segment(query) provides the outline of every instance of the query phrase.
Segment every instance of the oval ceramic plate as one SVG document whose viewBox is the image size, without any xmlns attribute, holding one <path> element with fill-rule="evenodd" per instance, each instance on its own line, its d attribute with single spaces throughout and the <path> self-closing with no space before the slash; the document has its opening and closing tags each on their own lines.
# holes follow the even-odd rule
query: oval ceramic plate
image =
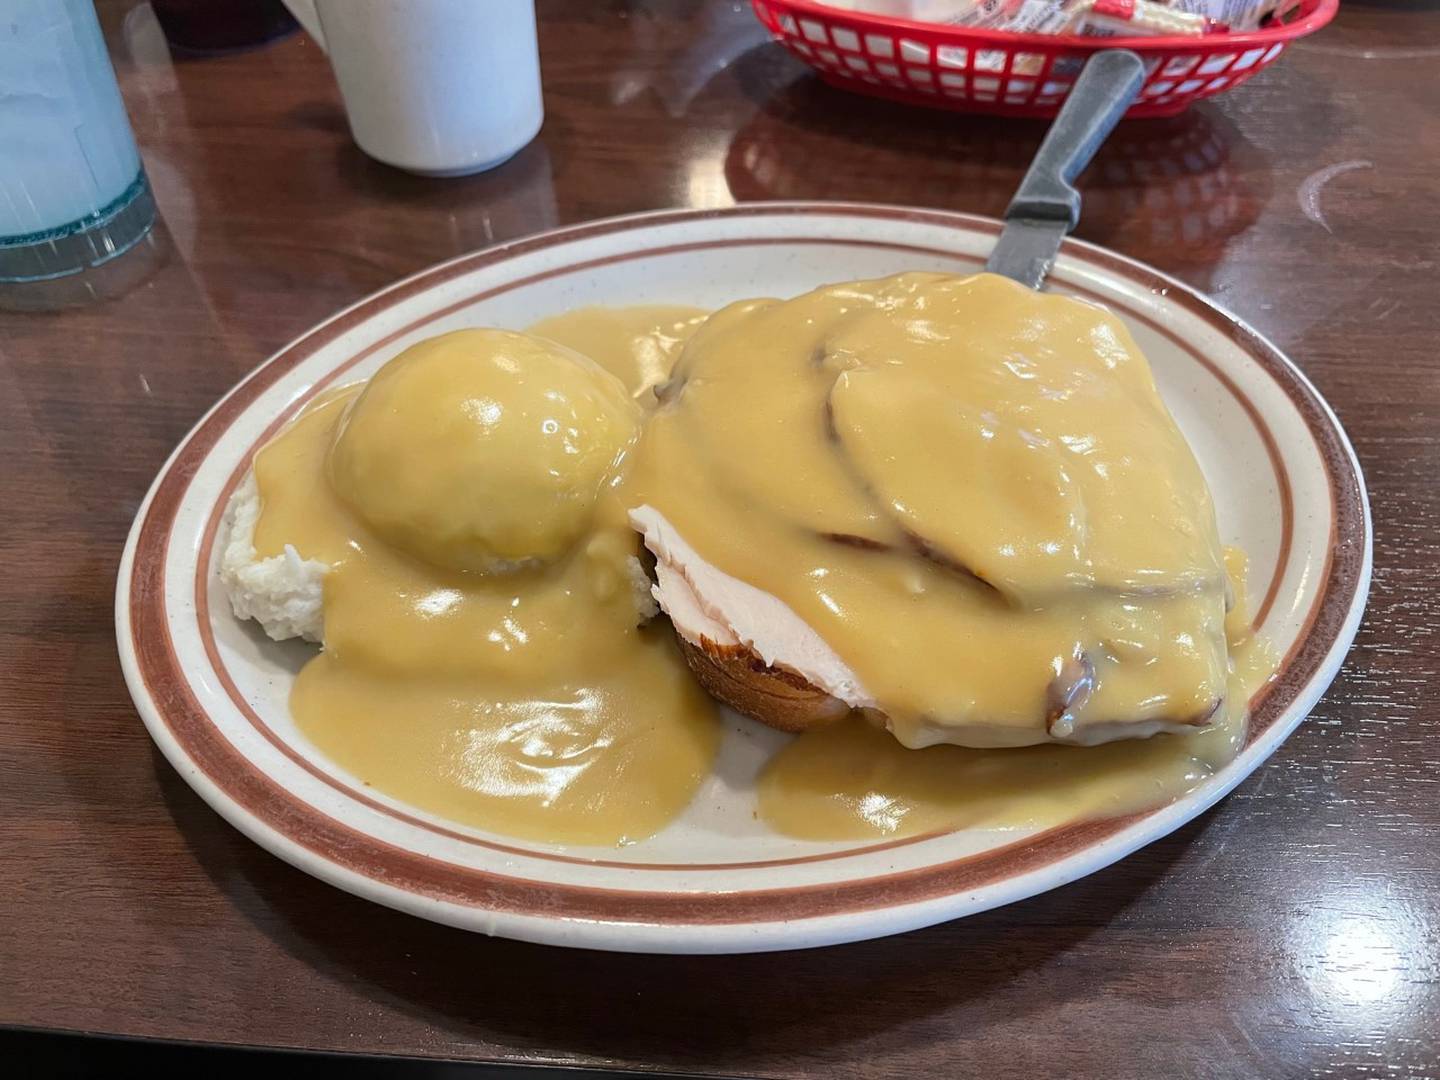
<svg viewBox="0 0 1440 1080">
<path fill-rule="evenodd" d="M 799 948 L 895 933 L 1006 904 L 1079 878 L 1168 833 L 1212 805 L 1269 756 L 1304 717 L 1338 670 L 1361 616 L 1370 574 L 1370 528 L 1363 482 L 1353 453 L 1332 412 L 1297 369 L 1260 336 L 1183 285 L 1102 249 L 1069 242 L 1049 286 L 1107 304 L 1129 323 L 1213 487 L 1223 538 L 1248 550 L 1258 625 L 1285 657 L 1277 677 L 1254 703 L 1249 741 L 1236 760 L 1188 796 L 1153 812 L 1027 834 L 970 829 L 882 843 L 806 843 L 769 832 L 753 817 L 753 778 L 783 736 L 730 715 L 718 766 L 685 815 L 649 841 L 616 850 L 533 844 L 463 828 L 379 795 L 323 758 L 296 729 L 287 710 L 287 692 L 308 648 L 274 644 L 233 617 L 215 575 L 222 510 L 255 451 L 312 396 L 329 385 L 366 376 L 410 343 L 443 331 L 479 324 L 515 328 L 578 306 L 670 302 L 715 307 L 746 296 L 798 294 L 821 284 L 915 269 L 968 272 L 979 269 L 998 232 L 998 222 L 964 215 L 869 205 L 760 203 L 725 211 L 661 213 L 582 225 L 462 257 L 392 286 L 333 317 L 264 363 L 205 416 L 166 463 L 138 514 L 121 564 L 116 605 L 119 647 L 131 693 L 155 741 L 182 776 L 233 825 L 286 861 L 355 894 L 440 922 L 519 939 L 614 950 L 713 952 Z"/>
</svg>

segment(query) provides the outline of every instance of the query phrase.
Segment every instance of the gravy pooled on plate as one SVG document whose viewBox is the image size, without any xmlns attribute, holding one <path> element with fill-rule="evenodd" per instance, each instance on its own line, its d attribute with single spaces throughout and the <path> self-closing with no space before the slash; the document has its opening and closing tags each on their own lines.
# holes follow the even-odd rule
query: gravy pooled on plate
<svg viewBox="0 0 1440 1080">
<path fill-rule="evenodd" d="M 720 737 L 714 704 L 693 678 L 664 622 L 641 625 L 650 596 L 629 514 L 657 513 L 716 574 L 765 593 L 811 630 L 860 689 L 853 714 L 781 748 L 757 780 L 758 814 L 778 832 L 822 841 L 905 835 L 956 827 L 1030 828 L 1148 808 L 1182 795 L 1235 753 L 1244 738 L 1245 699 L 1269 669 L 1248 657 L 1242 600 L 1227 605 L 1227 574 L 1205 482 L 1122 324 L 1099 309 L 992 278 L 913 274 L 825 288 L 792 301 L 745 301 L 709 317 L 695 308 L 586 309 L 544 321 L 525 335 L 490 330 L 450 333 L 407 349 L 369 382 L 325 394 L 256 455 L 258 557 L 287 551 L 324 564 L 324 649 L 299 672 L 290 703 L 299 727 L 325 755 L 378 790 L 437 815 L 486 830 L 550 842 L 613 845 L 649 837 L 683 811 L 710 770 Z M 693 577 L 694 620 L 748 648 L 725 606 L 709 603 Z M 1054 739 L 1085 743 L 1160 730 L 1186 732 L 1088 747 L 1028 745 Z M 661 559 L 659 595 L 685 569 Z M 677 631 L 690 644 L 688 621 L 672 610 Z"/>
<path fill-rule="evenodd" d="M 1120 320 L 1100 307 L 984 274 L 965 278 L 914 273 L 826 287 L 789 301 L 745 301 L 717 312 L 693 335 L 645 428 L 624 485 L 627 504 L 659 560 L 660 595 L 699 674 L 722 699 L 773 725 L 806 732 L 773 760 L 759 787 L 761 811 L 781 831 L 821 839 L 927 830 L 944 824 L 1037 825 L 1139 810 L 1178 797 L 1231 758 L 1242 741 L 1248 689 L 1233 678 L 1232 654 L 1250 635 L 1239 614 L 1227 624 L 1227 597 L 1233 596 L 1205 478 L 1157 391 L 1148 365 Z M 796 677 L 886 726 L 907 751 L 863 719 L 819 727 L 784 704 Z"/>
<path fill-rule="evenodd" d="M 365 386 L 345 387 L 314 404 L 256 456 L 255 472 L 263 506 L 254 541 L 261 557 L 293 547 L 305 558 L 324 562 L 324 649 L 301 670 L 290 701 L 298 726 L 328 757 L 383 792 L 444 817 L 498 832 L 550 841 L 613 845 L 651 835 L 685 807 L 710 765 L 719 738 L 714 705 L 688 676 L 667 631 L 638 627 L 635 539 L 612 487 L 642 419 L 626 385 L 590 361 L 523 334 L 478 330 L 453 333 L 419 344 L 392 361 Z"/>
</svg>

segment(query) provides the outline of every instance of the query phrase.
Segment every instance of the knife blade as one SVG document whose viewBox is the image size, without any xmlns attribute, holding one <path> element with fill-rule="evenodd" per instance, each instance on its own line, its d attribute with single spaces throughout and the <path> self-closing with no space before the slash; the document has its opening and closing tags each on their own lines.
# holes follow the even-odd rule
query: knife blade
<svg viewBox="0 0 1440 1080">
<path fill-rule="evenodd" d="M 1005 214 L 1005 226 L 986 264 L 986 269 L 1037 290 L 1042 285 L 1065 238 L 1080 220 L 1081 198 L 1073 184 L 1133 101 L 1145 77 L 1144 65 L 1138 55 L 1128 50 L 1112 49 L 1095 53 L 1085 66 L 1037 152 Z"/>
</svg>

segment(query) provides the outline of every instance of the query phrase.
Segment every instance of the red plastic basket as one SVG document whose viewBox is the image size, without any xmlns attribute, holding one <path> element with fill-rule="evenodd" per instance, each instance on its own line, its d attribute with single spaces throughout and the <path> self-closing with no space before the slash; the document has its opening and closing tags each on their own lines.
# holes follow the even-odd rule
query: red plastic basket
<svg viewBox="0 0 1440 1080">
<path fill-rule="evenodd" d="M 811 0 L 751 0 L 756 13 L 777 40 L 836 87 L 922 105 L 1014 116 L 1053 117 L 1090 54 L 1108 48 L 1125 47 L 1139 54 L 1146 64 L 1146 80 L 1127 117 L 1166 116 L 1181 112 L 1193 102 L 1234 88 L 1277 59 L 1288 44 L 1327 25 L 1337 10 L 1339 0 L 1304 0 L 1289 22 L 1247 33 L 1222 33 L 1197 37 L 1096 37 L 1010 33 L 890 18 L 831 7 Z"/>
</svg>

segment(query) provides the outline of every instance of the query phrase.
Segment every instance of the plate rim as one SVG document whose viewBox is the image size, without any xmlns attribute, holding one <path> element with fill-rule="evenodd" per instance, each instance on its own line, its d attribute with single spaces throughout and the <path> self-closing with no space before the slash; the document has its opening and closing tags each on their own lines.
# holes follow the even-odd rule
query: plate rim
<svg viewBox="0 0 1440 1080">
<path fill-rule="evenodd" d="M 1065 826 L 957 861 L 969 864 L 1015 847 L 1023 865 L 989 880 L 968 882 L 930 895 L 790 920 L 694 918 L 699 912 L 649 922 L 581 912 L 538 918 L 533 911 L 478 904 L 476 895 L 421 894 L 334 862 L 253 813 L 210 777 L 172 731 L 162 703 L 142 671 L 143 646 L 135 636 L 135 556 L 158 496 L 198 437 L 229 406 L 238 417 L 252 398 L 295 364 L 279 369 L 276 362 L 341 333 L 350 326 L 463 273 L 537 251 L 615 232 L 746 216 L 801 215 L 898 219 L 935 227 L 994 233 L 1001 226 L 993 219 L 957 212 L 878 204 L 787 201 L 716 209 L 650 211 L 564 227 L 462 255 L 416 272 L 351 304 L 294 339 L 241 379 L 198 420 L 163 464 L 139 508 L 122 557 L 116 592 L 117 637 L 127 684 L 150 733 L 172 764 L 212 807 L 254 841 L 300 868 L 354 893 L 440 921 L 529 940 L 639 951 L 731 951 L 797 947 L 891 933 L 1007 903 L 1092 873 L 1197 816 L 1234 787 L 1299 724 L 1336 674 L 1360 620 L 1368 591 L 1373 533 L 1363 475 L 1353 448 L 1333 411 L 1298 367 L 1257 331 L 1192 288 L 1144 264 L 1084 241 L 1067 240 L 1061 256 L 1076 256 L 1130 282 L 1149 286 L 1221 328 L 1276 381 L 1314 439 L 1335 503 L 1325 585 L 1315 604 L 1311 623 L 1297 636 L 1295 657 L 1313 642 L 1322 614 L 1332 632 L 1275 721 L 1239 755 L 1258 759 L 1243 768 L 1232 762 L 1224 783 L 1206 786 L 1203 798 L 1188 797 L 1164 808 L 1106 821 L 1103 836 L 1084 838 L 1093 829 Z M 517 879 L 548 892 L 577 888 L 584 892 L 610 892 L 630 906 L 645 893 Z M 166 517 L 159 564 L 169 563 L 171 511 Z M 1334 541 L 1346 509 L 1354 535 Z M 704 907 L 702 894 L 664 894 L 689 900 L 688 908 Z M 957 896 L 970 901 L 958 910 L 936 911 L 936 904 L 955 906 Z M 361 833 L 372 845 L 393 846 L 372 834 Z M 931 874 L 944 864 L 928 864 L 913 872 Z M 803 885 L 775 891 L 814 891 L 818 886 Z M 431 859 L 421 853 L 393 848 L 412 858 Z M 1335 595 L 1336 575 L 1348 594 Z M 776 238 L 779 243 L 802 243 L 801 238 Z M 868 925 L 888 913 L 884 927 Z M 203 461 L 213 443 L 196 452 Z M 170 647 L 168 625 L 158 623 Z M 489 868 L 474 872 L 493 878 Z"/>
</svg>

